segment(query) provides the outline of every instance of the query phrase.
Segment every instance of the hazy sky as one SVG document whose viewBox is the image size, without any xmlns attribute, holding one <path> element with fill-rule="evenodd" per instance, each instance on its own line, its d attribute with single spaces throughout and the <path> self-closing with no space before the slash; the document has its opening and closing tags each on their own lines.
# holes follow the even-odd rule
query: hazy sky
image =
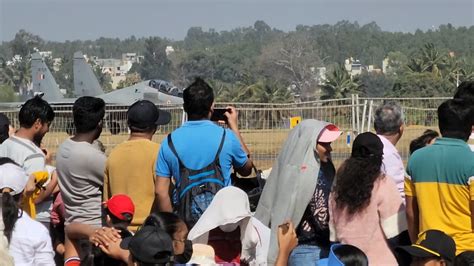
<svg viewBox="0 0 474 266">
<path fill-rule="evenodd" d="M 263 20 L 272 27 L 287 31 L 295 28 L 299 24 L 310 25 L 328 23 L 333 24 L 340 20 L 358 21 L 361 25 L 373 21 L 377 22 L 384 30 L 395 31 L 413 31 L 419 28 L 424 30 L 442 24 L 451 23 L 456 26 L 470 26 L 474 24 L 474 0 L 103 0 L 102 0 L 0 0 L 0 41 L 11 40 L 19 29 L 24 29 L 39 35 L 44 39 L 58 41 L 82 39 L 95 39 L 101 36 L 125 38 L 134 35 L 138 37 L 147 36 L 159 36 L 179 40 L 184 38 L 189 27 L 194 26 L 201 26 L 205 29 L 227 30 L 241 26 L 250 26 L 257 20 Z"/>
</svg>

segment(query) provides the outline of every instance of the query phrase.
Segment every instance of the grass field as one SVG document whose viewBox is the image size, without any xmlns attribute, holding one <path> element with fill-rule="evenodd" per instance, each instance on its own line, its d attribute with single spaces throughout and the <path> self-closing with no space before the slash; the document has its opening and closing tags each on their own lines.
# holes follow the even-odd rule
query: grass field
<svg viewBox="0 0 474 266">
<path fill-rule="evenodd" d="M 279 152 L 288 134 L 289 129 L 282 129 L 280 130 L 265 130 L 243 131 L 242 134 L 244 139 L 250 150 L 256 165 L 259 169 L 266 169 L 271 167 Z M 408 150 L 410 141 L 423 133 L 427 129 L 438 130 L 434 127 L 412 126 L 406 127 L 402 138 L 397 145 L 397 147 L 401 154 L 405 162 L 408 158 Z M 347 132 L 333 143 L 333 159 L 337 167 L 346 157 L 350 156 L 350 146 L 346 144 L 346 137 Z M 127 133 L 123 133 L 118 135 L 111 135 L 110 132 L 104 132 L 99 140 L 105 145 L 107 154 L 118 144 L 128 139 Z M 43 142 L 50 152 L 55 153 L 58 147 L 68 136 L 66 133 L 50 132 L 45 137 Z M 160 143 L 168 132 L 161 132 L 154 135 L 153 141 Z M 352 141 L 355 136 L 351 136 Z"/>
</svg>

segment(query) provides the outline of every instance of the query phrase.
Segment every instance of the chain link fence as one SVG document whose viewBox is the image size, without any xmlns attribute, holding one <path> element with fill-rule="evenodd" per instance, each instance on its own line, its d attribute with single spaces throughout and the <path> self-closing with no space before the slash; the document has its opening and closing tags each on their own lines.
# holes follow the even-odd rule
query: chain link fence
<svg viewBox="0 0 474 266">
<path fill-rule="evenodd" d="M 218 103 L 215 107 L 224 108 L 228 105 L 235 106 L 239 112 L 239 127 L 246 143 L 258 168 L 265 169 L 271 167 L 279 152 L 290 130 L 290 119 L 296 117 L 303 119 L 316 119 L 323 120 L 336 124 L 344 133 L 333 145 L 333 160 L 337 166 L 350 155 L 351 142 L 357 134 L 366 131 L 373 131 L 373 114 L 376 107 L 385 101 L 396 101 L 403 107 L 406 126 L 403 136 L 397 146 L 404 159 L 408 159 L 408 149 L 410 141 L 420 135 L 427 129 L 437 130 L 437 108 L 446 98 L 360 98 L 355 94 L 351 98 L 284 104 L 258 103 Z M 107 154 L 118 144 L 128 139 L 128 129 L 126 117 L 127 106 L 107 106 L 103 132 L 99 140 L 105 145 Z M 49 132 L 43 140 L 43 145 L 54 154 L 60 144 L 74 132 L 74 127 L 72 121 L 72 106 L 54 106 L 56 116 Z M 167 125 L 159 127 L 153 139 L 156 142 L 160 143 L 164 137 L 182 124 L 185 119 L 185 115 L 181 106 L 164 106 L 160 108 L 170 112 L 172 116 L 171 122 Z M 14 126 L 18 129 L 18 109 L 1 111 L 7 115 Z"/>
</svg>

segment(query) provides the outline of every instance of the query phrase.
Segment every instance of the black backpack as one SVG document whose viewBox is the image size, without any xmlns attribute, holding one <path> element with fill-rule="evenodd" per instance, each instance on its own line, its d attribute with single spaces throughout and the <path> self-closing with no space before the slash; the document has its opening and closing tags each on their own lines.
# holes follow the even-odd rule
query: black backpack
<svg viewBox="0 0 474 266">
<path fill-rule="evenodd" d="M 239 178 L 235 172 L 231 176 L 233 186 L 237 187 L 243 190 L 247 195 L 249 199 L 250 207 L 251 212 L 255 212 L 258 205 L 259 200 L 264 188 L 266 181 L 262 177 L 262 171 L 258 169 L 254 166 L 253 168 L 256 174 L 255 177 L 251 177 Z"/>
<path fill-rule="evenodd" d="M 190 169 L 185 166 L 179 157 L 172 141 L 171 134 L 168 135 L 168 144 L 171 150 L 178 160 L 179 164 L 180 178 L 180 182 L 175 184 L 177 203 L 174 209 L 177 213 L 187 224 L 191 228 L 192 228 L 210 204 L 215 195 L 220 189 L 224 187 L 224 180 L 220 164 L 219 157 L 225 140 L 226 132 L 224 129 L 219 147 L 213 161 L 205 167 L 197 170 Z"/>
</svg>

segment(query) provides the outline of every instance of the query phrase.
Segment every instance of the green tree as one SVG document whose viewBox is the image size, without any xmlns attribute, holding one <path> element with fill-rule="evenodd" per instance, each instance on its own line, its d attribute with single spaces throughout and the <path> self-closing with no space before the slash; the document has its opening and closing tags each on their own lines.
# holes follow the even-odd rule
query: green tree
<svg viewBox="0 0 474 266">
<path fill-rule="evenodd" d="M 41 48 L 44 42 L 38 35 L 35 35 L 22 29 L 18 32 L 17 32 L 12 42 L 11 43 L 12 50 L 14 55 L 19 55 L 23 58 L 28 56 L 29 55 L 34 52 L 34 48 Z"/>
<path fill-rule="evenodd" d="M 15 93 L 14 89 L 10 86 L 6 84 L 2 84 L 4 85 L 0 85 L 0 102 L 13 102 L 18 101 L 18 98 L 16 94 Z"/>
<path fill-rule="evenodd" d="M 324 99 L 333 99 L 344 98 L 348 97 L 353 93 L 359 92 L 359 84 L 354 80 L 351 77 L 342 64 L 337 64 L 329 74 L 328 74 L 324 83 L 321 87 L 324 94 L 321 98 Z"/>
<path fill-rule="evenodd" d="M 139 74 L 135 72 L 136 73 L 131 73 L 127 74 L 125 80 L 121 80 L 118 84 L 117 88 L 115 89 L 119 89 L 131 86 L 136 84 L 142 81 Z"/>
<path fill-rule="evenodd" d="M 112 79 L 109 73 L 103 73 L 101 67 L 99 66 L 95 66 L 94 68 L 93 66 L 94 73 L 98 80 L 100 85 L 104 92 L 109 92 L 113 90 L 112 87 Z"/>
<path fill-rule="evenodd" d="M 0 80 L 5 84 L 13 88 L 16 92 L 21 93 L 25 92 L 31 83 L 31 77 L 30 60 L 24 59 L 17 61 L 10 65 L 7 65 L 6 61 L 3 59 L 1 63 L 0 72 Z"/>
<path fill-rule="evenodd" d="M 157 79 L 168 80 L 171 78 L 171 67 L 172 65 L 166 54 L 166 50 L 167 42 L 157 37 L 148 38 L 145 42 L 145 51 L 144 58 L 140 65 L 138 72 L 143 80 L 153 79 Z"/>
</svg>

